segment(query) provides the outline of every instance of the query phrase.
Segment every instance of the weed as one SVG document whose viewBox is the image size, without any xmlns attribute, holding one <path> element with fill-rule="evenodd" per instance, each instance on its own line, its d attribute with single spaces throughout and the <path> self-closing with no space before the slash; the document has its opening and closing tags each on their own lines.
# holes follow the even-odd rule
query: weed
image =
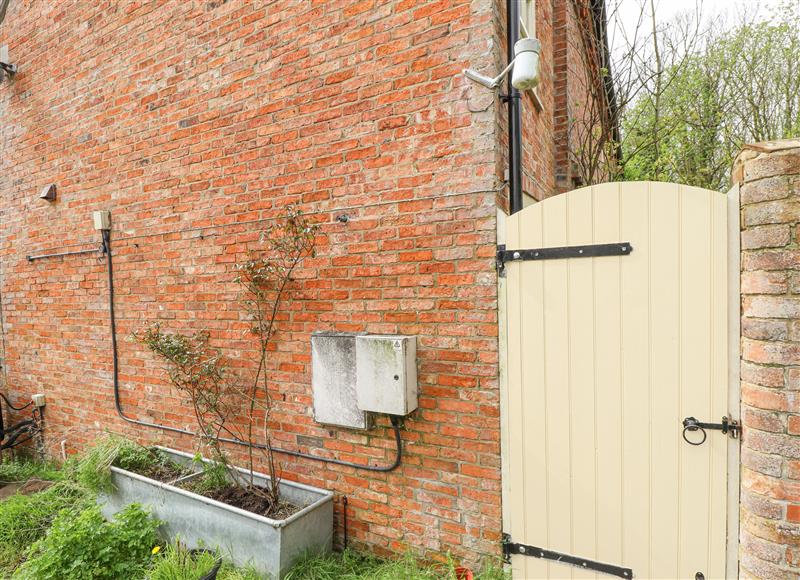
<svg viewBox="0 0 800 580">
<path fill-rule="evenodd" d="M 188 490 L 201 495 L 224 488 L 232 483 L 228 468 L 222 463 L 214 461 L 204 462 L 198 454 L 194 460 L 195 465 L 199 465 L 202 469 L 202 475 L 195 477 L 185 483 L 183 487 Z"/>
<path fill-rule="evenodd" d="M 76 515 L 73 511 L 62 511 L 56 518 L 45 536 L 32 545 L 29 551 L 29 559 L 14 572 L 13 579 L 57 580 L 63 578 L 90 578 L 94 580 L 115 580 L 121 578 L 143 578 L 152 559 L 152 550 L 157 541 L 156 530 L 160 522 L 151 518 L 138 504 L 131 504 L 116 515 L 112 522 L 105 521 L 98 506 L 91 505 Z"/>
</svg>

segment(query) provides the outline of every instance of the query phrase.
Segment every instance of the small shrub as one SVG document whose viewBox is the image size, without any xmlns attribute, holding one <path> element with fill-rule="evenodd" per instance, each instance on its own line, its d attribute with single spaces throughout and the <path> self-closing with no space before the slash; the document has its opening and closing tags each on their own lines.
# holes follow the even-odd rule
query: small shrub
<svg viewBox="0 0 800 580">
<path fill-rule="evenodd" d="M 91 505 L 76 515 L 73 511 L 62 511 L 55 520 L 45 536 L 36 542 L 29 551 L 29 558 L 13 575 L 14 579 L 56 580 L 66 578 L 77 579 L 114 580 L 122 578 L 143 578 L 152 558 L 151 553 L 158 540 L 156 530 L 160 523 L 152 518 L 137 504 L 132 504 L 117 514 L 112 522 L 105 521 L 98 506 Z"/>
<path fill-rule="evenodd" d="M 236 281 L 242 289 L 241 301 L 250 318 L 252 333 L 258 344 L 255 373 L 243 382 L 229 370 L 222 352 L 210 344 L 210 333 L 206 330 L 190 334 L 163 331 L 157 322 L 134 333 L 132 338 L 146 347 L 164 362 L 172 385 L 187 398 L 199 428 L 198 436 L 202 444 L 210 449 L 213 459 L 226 466 L 236 485 L 267 501 L 272 511 L 279 512 L 281 504 L 279 489 L 280 471 L 272 446 L 269 426 L 271 414 L 269 355 L 273 348 L 273 340 L 284 303 L 294 298 L 293 276 L 305 257 L 313 255 L 318 226 L 311 223 L 298 211 L 289 208 L 284 218 L 273 223 L 262 232 L 259 245 L 245 261 L 238 263 Z M 234 439 L 246 445 L 248 478 L 241 478 L 233 471 L 222 445 L 223 439 Z M 266 487 L 256 487 L 254 473 L 256 453 L 263 454 L 270 479 Z"/>
</svg>

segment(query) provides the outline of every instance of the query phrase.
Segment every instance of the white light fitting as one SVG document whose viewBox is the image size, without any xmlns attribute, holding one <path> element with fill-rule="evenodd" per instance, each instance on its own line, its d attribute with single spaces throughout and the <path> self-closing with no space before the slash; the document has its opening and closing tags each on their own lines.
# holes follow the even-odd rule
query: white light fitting
<svg viewBox="0 0 800 580">
<path fill-rule="evenodd" d="M 541 45 L 538 39 L 532 38 L 524 38 L 517 41 L 514 46 L 514 59 L 494 78 L 482 74 L 472 69 L 465 69 L 464 73 L 466 77 L 490 89 L 494 89 L 500 86 L 506 74 L 513 66 L 512 81 L 512 87 L 522 91 L 535 88 L 539 83 L 539 57 Z"/>
</svg>

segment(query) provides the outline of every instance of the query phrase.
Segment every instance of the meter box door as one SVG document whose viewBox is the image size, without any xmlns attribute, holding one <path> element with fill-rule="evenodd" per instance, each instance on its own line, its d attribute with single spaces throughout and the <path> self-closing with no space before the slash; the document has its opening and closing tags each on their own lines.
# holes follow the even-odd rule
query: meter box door
<svg viewBox="0 0 800 580">
<path fill-rule="evenodd" d="M 417 408 L 416 336 L 382 335 L 361 335 L 356 337 L 356 371 L 357 375 L 356 388 L 358 407 L 361 411 L 402 416 L 409 414 Z"/>
<path fill-rule="evenodd" d="M 312 357 L 312 381 L 314 418 L 319 423 L 354 429 L 368 429 L 371 425 L 371 416 L 358 408 L 356 398 L 356 335 L 351 333 L 327 332 L 314 332 L 311 337 Z"/>
</svg>

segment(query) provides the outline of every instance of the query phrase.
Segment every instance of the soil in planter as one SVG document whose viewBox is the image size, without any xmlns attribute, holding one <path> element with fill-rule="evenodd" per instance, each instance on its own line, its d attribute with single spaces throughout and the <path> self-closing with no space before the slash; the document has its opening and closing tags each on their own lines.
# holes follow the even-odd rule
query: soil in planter
<svg viewBox="0 0 800 580">
<path fill-rule="evenodd" d="M 179 478 L 192 473 L 193 472 L 189 469 L 172 462 L 161 464 L 154 465 L 146 469 L 137 470 L 136 473 L 160 482 L 171 482 Z"/>
<path fill-rule="evenodd" d="M 249 487 L 243 487 L 232 484 L 219 488 L 209 489 L 204 486 L 201 478 L 180 483 L 180 487 L 228 505 L 266 517 L 279 520 L 287 518 L 304 507 L 281 499 L 276 506 L 261 495 L 252 491 Z"/>
<path fill-rule="evenodd" d="M 280 520 L 286 518 L 303 508 L 284 500 L 279 500 L 277 506 L 273 505 L 270 501 L 249 489 L 240 487 L 235 485 L 230 485 L 223 488 L 206 492 L 205 496 L 229 505 L 267 517 Z"/>
<path fill-rule="evenodd" d="M 146 465 L 123 465 L 122 468 L 154 480 L 164 483 L 168 483 L 174 481 L 179 478 L 194 473 L 191 469 L 172 460 L 156 450 L 153 454 L 158 458 Z"/>
</svg>

